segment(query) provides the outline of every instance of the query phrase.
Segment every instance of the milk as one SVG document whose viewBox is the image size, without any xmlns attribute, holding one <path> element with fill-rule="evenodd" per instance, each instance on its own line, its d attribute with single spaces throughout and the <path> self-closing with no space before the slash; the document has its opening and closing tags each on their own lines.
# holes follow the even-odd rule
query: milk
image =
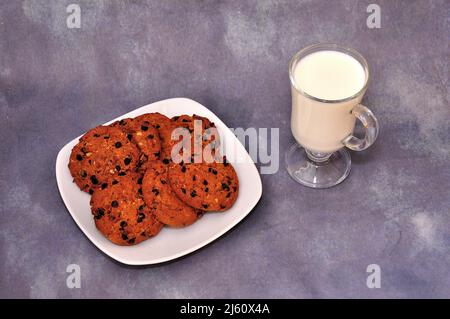
<svg viewBox="0 0 450 319">
<path fill-rule="evenodd" d="M 292 72 L 296 87 L 314 98 L 328 101 L 318 101 L 299 92 L 296 88 L 292 86 L 292 106 L 291 127 L 294 137 L 302 146 L 311 151 L 322 153 L 332 153 L 343 147 L 342 141 L 354 131 L 355 117 L 350 113 L 354 106 L 360 103 L 363 93 L 349 100 L 338 101 L 352 97 L 364 88 L 367 76 L 364 68 L 355 58 L 342 52 L 325 50 L 312 53 L 304 57 L 298 61 Z"/>
</svg>

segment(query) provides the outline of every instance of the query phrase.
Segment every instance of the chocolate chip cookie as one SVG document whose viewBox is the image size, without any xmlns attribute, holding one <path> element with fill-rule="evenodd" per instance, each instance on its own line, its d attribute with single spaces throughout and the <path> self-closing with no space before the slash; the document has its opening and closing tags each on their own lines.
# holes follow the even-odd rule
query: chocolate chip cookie
<svg viewBox="0 0 450 319">
<path fill-rule="evenodd" d="M 173 192 L 168 182 L 167 173 L 167 165 L 165 165 L 161 162 L 152 162 L 147 169 L 142 184 L 142 190 L 144 199 L 148 207 L 154 211 L 157 219 L 161 222 L 171 227 L 182 227 L 187 226 L 195 222 L 203 213 L 199 210 L 193 208 L 180 201 Z"/>
<path fill-rule="evenodd" d="M 126 135 L 123 131 L 116 127 L 99 126 L 91 130 L 81 137 L 78 143 L 73 147 L 68 166 L 76 184 L 78 185 L 80 189 L 91 194 L 97 189 L 101 187 L 104 182 L 112 176 L 123 174 L 136 169 L 139 158 L 139 152 L 136 146 L 130 142 Z"/>
<path fill-rule="evenodd" d="M 168 172 L 169 180 L 172 189 L 179 199 L 190 206 L 207 211 L 223 211 L 231 207 L 234 203 L 238 195 L 239 187 L 239 183 L 237 175 L 232 165 L 226 161 L 226 157 L 223 157 L 223 162 L 179 164 L 173 163 L 169 164 Z"/>
<path fill-rule="evenodd" d="M 120 245 L 134 245 L 158 234 L 163 226 L 157 219 L 153 212 L 148 208 L 140 194 L 139 176 L 135 173 L 130 172 L 124 175 L 111 178 L 105 182 L 105 186 L 96 191 L 91 198 L 90 204 L 96 227 L 104 236 L 114 243 Z"/>
</svg>

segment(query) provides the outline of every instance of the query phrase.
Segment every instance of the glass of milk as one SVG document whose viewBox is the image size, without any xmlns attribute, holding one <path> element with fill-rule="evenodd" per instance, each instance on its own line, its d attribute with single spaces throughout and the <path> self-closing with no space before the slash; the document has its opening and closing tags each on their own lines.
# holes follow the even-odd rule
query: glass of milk
<svg viewBox="0 0 450 319">
<path fill-rule="evenodd" d="M 368 108 L 360 104 L 368 86 L 369 78 L 369 67 L 364 57 L 355 50 L 335 44 L 326 43 L 313 45 L 301 50 L 291 59 L 289 67 L 289 74 L 291 85 L 292 99 L 291 130 L 297 142 L 289 148 L 286 154 L 286 163 L 289 174 L 298 182 L 304 185 L 315 188 L 326 188 L 339 184 L 348 176 L 351 166 L 351 158 L 345 147 L 355 151 L 361 151 L 373 144 L 377 137 L 379 128 L 377 119 Z M 356 120 L 361 121 L 366 135 L 362 139 L 353 135 Z"/>
</svg>

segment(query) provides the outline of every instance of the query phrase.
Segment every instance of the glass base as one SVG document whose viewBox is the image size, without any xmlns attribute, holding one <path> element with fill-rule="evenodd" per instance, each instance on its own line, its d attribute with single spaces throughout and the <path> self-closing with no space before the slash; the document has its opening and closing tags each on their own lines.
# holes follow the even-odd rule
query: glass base
<svg viewBox="0 0 450 319">
<path fill-rule="evenodd" d="M 344 148 L 341 149 L 333 153 L 327 154 L 315 153 L 307 150 L 298 144 L 296 143 L 289 148 L 285 155 L 285 159 L 288 172 L 293 179 L 299 183 L 312 188 L 328 188 L 336 185 L 342 182 L 349 174 L 351 167 L 351 160 L 349 152 Z"/>
</svg>

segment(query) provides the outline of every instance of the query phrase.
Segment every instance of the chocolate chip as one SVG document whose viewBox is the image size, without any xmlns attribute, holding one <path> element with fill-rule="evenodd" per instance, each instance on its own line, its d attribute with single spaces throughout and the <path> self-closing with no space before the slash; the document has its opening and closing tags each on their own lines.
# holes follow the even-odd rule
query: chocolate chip
<svg viewBox="0 0 450 319">
<path fill-rule="evenodd" d="M 197 195 L 196 191 L 194 189 L 190 194 L 191 197 L 196 197 Z"/>
<path fill-rule="evenodd" d="M 105 136 L 104 134 L 104 139 L 109 139 L 110 137 L 109 133 L 108 135 L 107 133 Z"/>
<path fill-rule="evenodd" d="M 138 184 L 142 184 L 143 178 L 141 177 L 139 177 L 137 181 Z"/>
<path fill-rule="evenodd" d="M 123 228 L 127 226 L 127 222 L 125 221 L 121 221 L 120 223 L 120 227 Z"/>
<path fill-rule="evenodd" d="M 216 171 L 218 170 L 212 169 L 212 173 L 215 175 L 217 175 L 218 172 Z"/>
<path fill-rule="evenodd" d="M 228 192 L 226 196 L 226 198 L 229 198 L 231 196 L 231 192 Z"/>
<path fill-rule="evenodd" d="M 128 240 L 128 238 L 127 234 L 123 233 L 122 235 L 122 239 L 124 240 Z"/>
<path fill-rule="evenodd" d="M 102 183 L 101 188 L 103 190 L 107 188 L 108 184 L 106 183 Z"/>
<path fill-rule="evenodd" d="M 124 163 L 125 165 L 129 165 L 131 163 L 132 159 L 128 157 L 124 159 Z"/>
<path fill-rule="evenodd" d="M 185 188 L 181 188 L 181 190 L 185 195 L 186 193 L 186 189 Z"/>
<path fill-rule="evenodd" d="M 115 168 L 118 172 L 122 169 L 121 168 L 119 165 L 116 165 Z"/>
<path fill-rule="evenodd" d="M 79 153 L 78 155 L 77 153 L 76 158 L 78 161 L 82 161 L 83 159 L 83 158 Z"/>
<path fill-rule="evenodd" d="M 156 129 L 159 129 L 160 127 L 159 123 L 158 125 L 157 123 L 155 126 Z"/>
<path fill-rule="evenodd" d="M 196 181 L 196 177 L 197 176 L 193 175 L 192 180 L 195 181 Z"/>
<path fill-rule="evenodd" d="M 138 211 L 142 211 L 144 209 L 144 205 L 140 205 L 138 208 Z"/>
<path fill-rule="evenodd" d="M 170 160 L 169 162 L 169 159 L 165 158 L 164 160 L 163 158 L 163 163 L 165 164 L 169 164 Z"/>
<path fill-rule="evenodd" d="M 116 142 L 115 145 L 116 148 L 118 148 L 122 147 L 122 143 L 120 142 Z"/>
<path fill-rule="evenodd" d="M 130 244 L 134 244 L 135 242 L 135 238 L 132 238 L 128 240 L 129 245 Z"/>
<path fill-rule="evenodd" d="M 227 207 L 225 205 L 221 204 L 220 207 L 221 209 L 225 209 Z"/>
<path fill-rule="evenodd" d="M 114 201 L 111 202 L 111 206 L 115 208 L 116 208 L 120 205 L 119 204 L 118 202 L 114 200 Z"/>
<path fill-rule="evenodd" d="M 223 190 L 229 190 L 229 186 L 225 183 L 222 183 L 221 185 Z"/>
<path fill-rule="evenodd" d="M 207 204 L 202 204 L 203 208 L 207 209 L 209 205 Z"/>
<path fill-rule="evenodd" d="M 130 142 L 132 138 L 132 134 L 127 134 L 127 138 Z"/>
<path fill-rule="evenodd" d="M 89 193 L 91 196 L 94 192 L 94 190 L 93 189 L 89 189 Z"/>
<path fill-rule="evenodd" d="M 100 137 L 100 136 L 97 132 L 96 134 L 95 132 L 94 137 Z"/>
<path fill-rule="evenodd" d="M 208 169 L 208 172 L 212 172 L 212 168 L 210 166 Z"/>
<path fill-rule="evenodd" d="M 205 187 L 204 190 L 205 192 L 209 192 L 209 188 L 207 187 Z"/>
<path fill-rule="evenodd" d="M 112 185 L 114 185 L 118 183 L 118 181 L 117 180 L 113 180 L 112 183 Z"/>
<path fill-rule="evenodd" d="M 146 126 L 142 125 L 141 128 L 142 131 L 147 131 L 148 130 L 148 126 Z"/>
<path fill-rule="evenodd" d="M 87 176 L 87 172 L 85 171 L 81 171 L 80 175 L 82 178 L 86 178 Z"/>
<path fill-rule="evenodd" d="M 119 122 L 119 125 L 123 125 L 122 126 L 126 124 L 126 121 L 123 119 L 122 118 Z"/>
<path fill-rule="evenodd" d="M 203 183 L 204 185 L 208 185 L 208 181 L 206 180 L 204 180 Z"/>
<path fill-rule="evenodd" d="M 186 123 L 186 122 L 190 121 L 186 119 L 182 119 L 182 122 Z"/>
<path fill-rule="evenodd" d="M 141 213 L 138 213 L 137 223 L 138 221 L 138 223 L 142 222 L 145 217 L 145 214 Z"/>
<path fill-rule="evenodd" d="M 143 188 L 139 188 L 138 191 L 138 192 L 141 196 L 143 194 L 142 189 Z"/>
<path fill-rule="evenodd" d="M 160 152 L 155 152 L 154 155 L 155 157 L 159 157 L 160 156 Z"/>
<path fill-rule="evenodd" d="M 152 134 L 150 134 L 148 135 L 147 136 L 148 139 L 153 139 L 154 137 L 154 135 Z"/>
<path fill-rule="evenodd" d="M 126 173 L 125 172 L 122 172 L 118 173 L 118 176 L 126 176 Z"/>
<path fill-rule="evenodd" d="M 175 116 L 171 119 L 174 121 L 177 121 L 179 118 L 179 116 Z"/>
<path fill-rule="evenodd" d="M 161 184 L 163 184 L 163 185 L 167 183 L 164 179 L 160 179 Z"/>
<path fill-rule="evenodd" d="M 92 183 L 93 184 L 95 185 L 99 183 L 99 182 L 95 175 L 92 175 L 90 178 L 90 179 Z"/>
<path fill-rule="evenodd" d="M 183 166 L 182 165 L 181 172 L 185 173 L 186 172 L 186 168 L 187 167 Z"/>
<path fill-rule="evenodd" d="M 152 190 L 152 194 L 153 192 L 157 197 L 159 194 L 159 190 L 155 188 L 152 188 L 151 192 Z"/>
<path fill-rule="evenodd" d="M 99 219 L 101 219 L 104 215 L 105 212 L 103 208 L 98 208 L 94 216 L 94 218 L 98 220 Z"/>
</svg>

